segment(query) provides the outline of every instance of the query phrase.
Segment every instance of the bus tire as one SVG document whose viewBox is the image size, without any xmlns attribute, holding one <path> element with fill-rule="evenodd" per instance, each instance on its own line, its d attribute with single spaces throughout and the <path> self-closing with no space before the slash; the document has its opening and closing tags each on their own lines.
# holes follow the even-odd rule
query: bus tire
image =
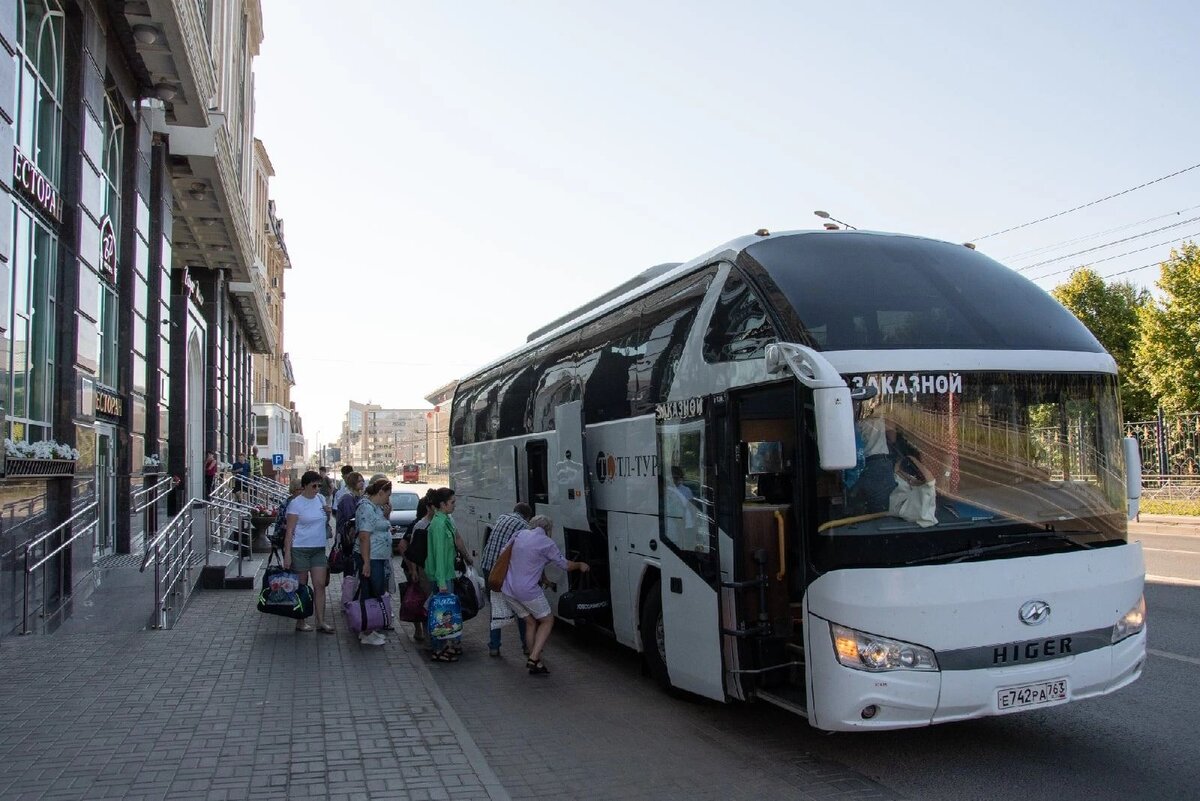
<svg viewBox="0 0 1200 801">
<path fill-rule="evenodd" d="M 648 672 L 663 687 L 669 689 L 671 684 L 665 658 L 665 646 L 663 636 L 663 620 L 661 590 L 660 583 L 656 581 L 649 590 L 642 608 L 640 626 L 640 632 L 643 655 Z"/>
</svg>

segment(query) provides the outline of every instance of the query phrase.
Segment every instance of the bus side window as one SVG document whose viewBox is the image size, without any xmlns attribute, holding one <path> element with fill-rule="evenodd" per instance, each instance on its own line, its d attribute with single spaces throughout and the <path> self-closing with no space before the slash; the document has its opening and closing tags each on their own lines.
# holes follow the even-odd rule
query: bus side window
<svg viewBox="0 0 1200 801">
<path fill-rule="evenodd" d="M 684 346 L 692 329 L 699 308 L 715 273 L 715 267 L 703 273 L 691 276 L 664 287 L 646 298 L 638 330 L 638 349 L 643 355 L 631 371 L 631 377 L 637 383 L 631 395 L 633 415 L 650 413 L 658 402 L 667 399 Z"/>
<path fill-rule="evenodd" d="M 553 352 L 546 355 L 545 360 L 539 365 L 532 409 L 531 432 L 543 432 L 555 429 L 555 412 L 558 406 L 578 398 L 578 390 L 575 375 L 575 346 L 578 340 L 578 332 L 563 337 L 555 346 Z"/>
<path fill-rule="evenodd" d="M 703 350 L 705 360 L 709 362 L 739 361 L 760 358 L 763 354 L 766 345 L 778 339 L 775 329 L 768 319 L 765 308 L 753 290 L 737 271 L 733 270 L 729 273 L 705 333 Z"/>
</svg>

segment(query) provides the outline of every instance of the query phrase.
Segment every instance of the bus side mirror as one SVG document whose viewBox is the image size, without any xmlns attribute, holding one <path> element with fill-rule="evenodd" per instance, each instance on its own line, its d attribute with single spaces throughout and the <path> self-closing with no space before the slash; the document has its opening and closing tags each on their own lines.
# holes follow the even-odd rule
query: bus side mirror
<svg viewBox="0 0 1200 801">
<path fill-rule="evenodd" d="M 819 462 L 822 470 L 833 471 L 851 468 L 857 464 L 857 457 L 851 392 L 844 379 L 822 354 L 809 347 L 793 343 L 771 343 L 765 349 L 766 370 L 769 374 L 778 375 L 790 371 L 800 382 L 813 391 Z"/>
<path fill-rule="evenodd" d="M 1126 468 L 1126 486 L 1128 502 L 1128 517 L 1131 521 L 1138 516 L 1142 486 L 1142 468 L 1140 456 L 1140 444 L 1136 437 L 1127 437 L 1123 439 Z"/>
</svg>

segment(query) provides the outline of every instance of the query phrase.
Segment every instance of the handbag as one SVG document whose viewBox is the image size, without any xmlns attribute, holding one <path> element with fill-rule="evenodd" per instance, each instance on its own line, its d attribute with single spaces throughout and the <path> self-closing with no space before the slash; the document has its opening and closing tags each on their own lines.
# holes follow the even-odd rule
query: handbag
<svg viewBox="0 0 1200 801">
<path fill-rule="evenodd" d="M 424 621 L 426 617 L 425 602 L 427 596 L 416 581 L 409 581 L 400 594 L 401 602 L 398 612 L 399 621 L 414 623 Z"/>
<path fill-rule="evenodd" d="M 488 596 L 485 580 L 478 574 L 473 566 L 468 566 L 464 572 L 465 577 L 470 580 L 475 590 L 476 599 L 480 609 L 486 604 Z"/>
<path fill-rule="evenodd" d="M 448 592 L 438 592 L 430 597 L 428 605 L 428 632 L 431 637 L 442 639 L 455 637 L 461 634 L 463 626 L 463 621 L 458 599 L 455 594 Z"/>
<path fill-rule="evenodd" d="M 311 587 L 299 583 L 298 573 L 278 567 L 269 567 L 264 571 L 260 591 L 257 597 L 257 609 L 261 612 L 296 619 L 303 619 L 313 615 L 313 596 Z"/>
<path fill-rule="evenodd" d="M 360 579 L 356 596 L 353 600 L 344 603 L 344 608 L 350 629 L 357 633 L 364 631 L 381 629 L 389 626 L 392 618 L 391 595 L 386 591 L 379 597 L 370 597 L 371 581 Z"/>
<path fill-rule="evenodd" d="M 335 574 L 345 573 L 352 569 L 352 560 L 342 548 L 340 543 L 336 543 L 332 548 L 328 558 L 328 574 Z"/>
<path fill-rule="evenodd" d="M 451 585 L 451 590 L 458 599 L 461 617 L 464 622 L 473 618 L 477 615 L 480 609 L 480 604 L 475 585 L 467 575 L 461 574 L 454 578 Z"/>
<path fill-rule="evenodd" d="M 509 569 L 512 555 L 513 544 L 511 541 L 501 553 L 489 573 L 487 579 L 487 589 L 493 592 L 499 592 L 501 591 Z"/>
<path fill-rule="evenodd" d="M 502 593 L 498 592 L 492 592 L 490 599 L 491 608 L 490 623 L 490 629 L 497 630 L 516 621 L 516 615 Z"/>
</svg>

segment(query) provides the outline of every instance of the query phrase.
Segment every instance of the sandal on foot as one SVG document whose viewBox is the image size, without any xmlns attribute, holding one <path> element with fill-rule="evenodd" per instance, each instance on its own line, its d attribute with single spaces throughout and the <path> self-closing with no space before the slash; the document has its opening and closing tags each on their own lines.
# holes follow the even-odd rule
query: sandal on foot
<svg viewBox="0 0 1200 801">
<path fill-rule="evenodd" d="M 457 657 L 462 655 L 463 651 L 462 647 L 459 645 L 454 646 L 450 646 L 445 649 L 447 652 L 452 654 Z"/>
<path fill-rule="evenodd" d="M 431 655 L 431 660 L 435 662 L 458 662 L 458 656 L 443 649 L 443 651 L 433 652 Z"/>
<path fill-rule="evenodd" d="M 314 631 L 314 627 L 312 625 L 305 623 L 301 623 L 303 624 L 298 624 L 295 628 L 296 631 L 301 632 L 307 632 Z"/>
<path fill-rule="evenodd" d="M 336 632 L 333 626 L 327 623 L 323 623 L 316 628 L 319 633 L 332 634 Z"/>
<path fill-rule="evenodd" d="M 550 673 L 543 661 L 539 660 L 537 662 L 532 664 L 528 669 L 530 675 L 546 675 Z"/>
</svg>

